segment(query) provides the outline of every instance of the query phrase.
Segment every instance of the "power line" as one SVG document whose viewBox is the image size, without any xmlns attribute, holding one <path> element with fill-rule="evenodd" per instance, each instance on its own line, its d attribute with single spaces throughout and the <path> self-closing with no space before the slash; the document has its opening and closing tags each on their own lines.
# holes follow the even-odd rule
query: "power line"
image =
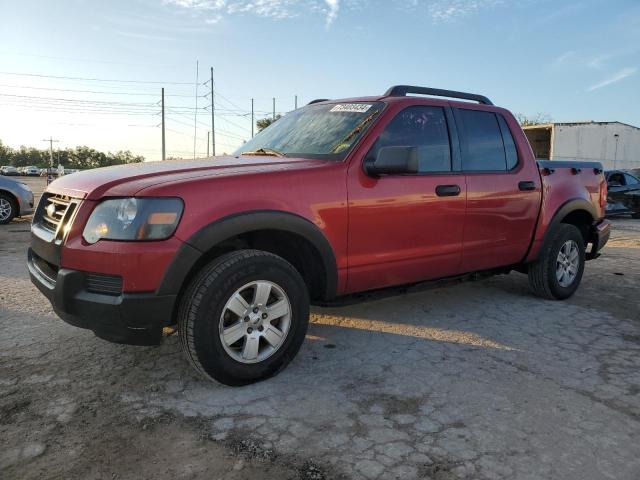
<svg viewBox="0 0 640 480">
<path fill-rule="evenodd" d="M 194 85 L 194 82 L 182 82 L 160 81 L 125 80 L 121 79 L 105 79 L 81 77 L 59 76 L 27 73 L 9 72 L 4 72 L 0 71 L 0 75 L 7 75 L 20 76 L 44 78 L 90 81 L 103 82 L 122 83 L 145 84 L 160 84 L 183 85 Z"/>
<path fill-rule="evenodd" d="M 0 87 L 30 89 L 52 91 L 58 91 L 80 93 L 105 94 L 112 95 L 144 96 L 152 96 L 157 97 L 157 94 L 153 93 L 135 92 L 124 92 L 102 91 L 89 90 L 67 89 L 44 87 L 39 87 L 19 85 L 0 84 Z M 193 98 L 193 95 L 173 94 L 167 94 L 164 96 L 188 98 Z"/>
</svg>

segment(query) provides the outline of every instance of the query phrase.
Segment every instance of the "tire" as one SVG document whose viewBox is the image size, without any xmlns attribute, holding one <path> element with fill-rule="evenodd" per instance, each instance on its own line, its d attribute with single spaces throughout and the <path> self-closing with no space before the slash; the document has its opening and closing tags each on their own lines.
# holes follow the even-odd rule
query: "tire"
<svg viewBox="0 0 640 480">
<path fill-rule="evenodd" d="M 0 225 L 9 224 L 17 214 L 18 210 L 17 204 L 14 198 L 9 195 L 0 192 Z"/>
<path fill-rule="evenodd" d="M 638 211 L 636 212 L 631 214 L 631 217 L 634 219 L 640 219 L 640 211 Z"/>
<path fill-rule="evenodd" d="M 285 367 L 297 354 L 305 337 L 309 319 L 309 294 L 304 281 L 296 269 L 284 259 L 267 252 L 256 250 L 240 250 L 223 255 L 207 264 L 190 283 L 180 303 L 178 315 L 178 328 L 181 345 L 188 360 L 202 374 L 225 385 L 238 386 L 250 384 L 273 376 Z M 288 314 L 284 313 L 288 305 Z"/>
<path fill-rule="evenodd" d="M 567 224 L 561 224 L 553 231 L 551 241 L 546 251 L 541 252 L 539 259 L 529 265 L 528 272 L 529 284 L 534 294 L 543 298 L 560 300 L 565 299 L 573 295 L 579 286 L 584 270 L 586 257 L 584 240 L 580 231 L 577 227 Z M 561 259 L 560 254 L 562 248 L 564 252 L 570 251 L 571 260 L 565 259 L 569 262 L 575 258 L 576 261 L 572 268 L 560 264 Z M 560 266 L 565 272 L 565 276 L 559 277 L 563 274 L 559 270 Z M 568 244 L 572 249 L 566 250 Z M 576 255 L 573 258 L 574 246 Z"/>
</svg>

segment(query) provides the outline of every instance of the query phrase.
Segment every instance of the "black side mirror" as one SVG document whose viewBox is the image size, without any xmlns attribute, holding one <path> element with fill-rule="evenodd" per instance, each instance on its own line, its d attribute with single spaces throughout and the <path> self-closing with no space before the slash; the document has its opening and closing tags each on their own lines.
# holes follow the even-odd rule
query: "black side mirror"
<svg viewBox="0 0 640 480">
<path fill-rule="evenodd" d="M 365 165 L 367 174 L 371 176 L 390 175 L 415 174 L 419 172 L 419 164 L 417 150 L 415 147 L 396 146 L 389 146 L 380 148 L 374 161 Z"/>
</svg>

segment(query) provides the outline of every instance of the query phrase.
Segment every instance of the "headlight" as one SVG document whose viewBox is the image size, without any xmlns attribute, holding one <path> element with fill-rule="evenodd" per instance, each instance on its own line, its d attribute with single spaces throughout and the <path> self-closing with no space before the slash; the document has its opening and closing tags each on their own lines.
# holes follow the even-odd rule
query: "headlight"
<svg viewBox="0 0 640 480">
<path fill-rule="evenodd" d="M 83 237 L 87 242 L 92 244 L 102 239 L 109 240 L 144 241 L 149 240 L 161 240 L 169 238 L 175 232 L 183 210 L 183 202 L 176 198 L 125 198 L 102 201 L 91 214 L 83 232 Z"/>
</svg>

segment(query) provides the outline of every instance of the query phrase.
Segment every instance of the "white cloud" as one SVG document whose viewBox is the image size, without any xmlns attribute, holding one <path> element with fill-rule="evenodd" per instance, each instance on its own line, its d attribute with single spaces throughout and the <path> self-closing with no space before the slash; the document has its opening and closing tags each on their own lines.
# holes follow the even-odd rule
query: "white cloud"
<svg viewBox="0 0 640 480">
<path fill-rule="evenodd" d="M 305 13 L 322 13 L 325 17 L 327 26 L 331 25 L 336 20 L 340 7 L 340 0 L 163 0 L 163 3 L 189 10 L 201 12 L 208 12 L 212 15 L 206 19 L 206 23 L 213 24 L 218 23 L 225 15 L 248 14 L 264 18 L 283 19 L 296 17 Z"/>
<path fill-rule="evenodd" d="M 337 17 L 340 5 L 339 0 L 325 0 L 328 10 L 327 14 L 326 21 L 327 26 L 329 26 L 334 22 Z"/>
<path fill-rule="evenodd" d="M 202 13 L 207 12 L 211 14 L 205 22 L 215 24 L 227 15 L 247 14 L 265 18 L 280 19 L 291 18 L 306 15 L 323 15 L 328 28 L 336 21 L 341 10 L 355 11 L 369 8 L 392 8 L 425 14 L 437 23 L 454 21 L 460 18 L 507 3 L 508 0 L 393 0 L 393 2 L 382 2 L 383 7 L 377 4 L 372 0 L 162 0 L 164 4 Z"/>
<path fill-rule="evenodd" d="M 410 10 L 424 10 L 432 19 L 435 23 L 444 22 L 451 22 L 478 12 L 484 10 L 492 8 L 505 3 L 506 0 L 395 0 L 401 9 Z"/>
<path fill-rule="evenodd" d="M 553 66 L 561 66 L 566 64 L 571 58 L 575 57 L 576 53 L 577 52 L 573 50 L 569 50 L 556 57 L 552 63 Z"/>
<path fill-rule="evenodd" d="M 636 73 L 639 68 L 633 67 L 628 67 L 619 71 L 613 75 L 606 79 L 598 83 L 593 85 L 586 90 L 588 91 L 593 91 L 604 87 L 609 85 L 620 81 Z"/>
</svg>

